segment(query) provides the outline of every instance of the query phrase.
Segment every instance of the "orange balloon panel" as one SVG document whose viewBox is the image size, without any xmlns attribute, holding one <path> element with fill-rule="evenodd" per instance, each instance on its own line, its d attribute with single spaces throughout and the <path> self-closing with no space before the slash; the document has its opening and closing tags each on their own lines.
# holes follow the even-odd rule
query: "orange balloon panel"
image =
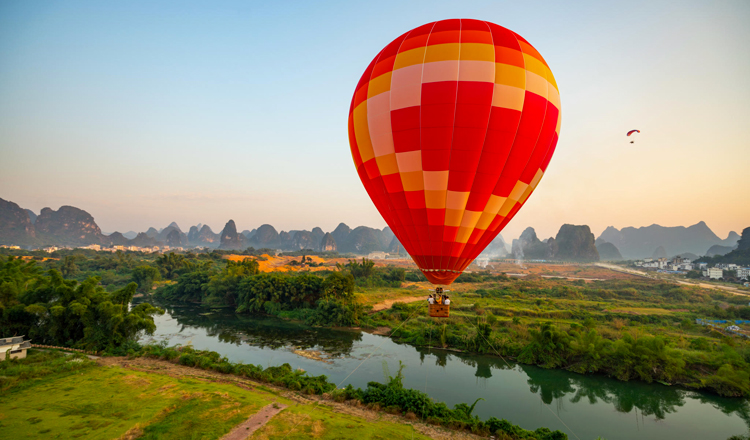
<svg viewBox="0 0 750 440">
<path fill-rule="evenodd" d="M 348 120 L 350 146 L 357 171 L 370 197 L 399 240 L 428 279 L 434 284 L 450 284 L 498 234 L 525 202 L 538 184 L 553 154 L 560 130 L 560 97 L 553 75 L 541 55 L 522 36 L 495 24 L 476 20 L 456 19 L 425 24 L 404 34 L 389 44 L 373 59 L 360 80 L 353 97 Z"/>
</svg>

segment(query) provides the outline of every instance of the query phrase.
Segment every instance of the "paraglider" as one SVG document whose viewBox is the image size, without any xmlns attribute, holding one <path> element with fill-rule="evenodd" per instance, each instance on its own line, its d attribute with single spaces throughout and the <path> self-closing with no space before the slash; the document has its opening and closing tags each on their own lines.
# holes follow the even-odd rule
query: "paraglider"
<svg viewBox="0 0 750 440">
<path fill-rule="evenodd" d="M 518 34 L 493 23 L 468 19 L 453 19 L 424 24 L 398 37 L 377 54 L 365 71 L 355 89 L 348 118 L 349 141 L 356 169 L 369 196 L 400 242 L 429 281 L 437 285 L 450 285 L 512 219 L 538 185 L 555 150 L 560 129 L 560 99 L 557 85 L 549 67 L 537 50 Z"/>
<path fill-rule="evenodd" d="M 627 132 L 627 136 L 629 137 L 633 134 L 636 133 L 640 133 L 640 131 L 636 129 L 635 130 L 631 130 Z M 635 142 L 631 140 L 630 143 L 632 144 Z"/>
</svg>

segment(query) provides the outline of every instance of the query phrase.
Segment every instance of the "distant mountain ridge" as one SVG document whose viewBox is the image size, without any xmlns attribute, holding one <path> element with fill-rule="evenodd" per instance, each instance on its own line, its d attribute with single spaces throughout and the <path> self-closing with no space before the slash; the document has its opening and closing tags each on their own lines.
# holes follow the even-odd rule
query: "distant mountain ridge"
<svg viewBox="0 0 750 440">
<path fill-rule="evenodd" d="M 353 229 L 341 222 L 334 231 L 326 232 L 318 227 L 308 230 L 277 231 L 272 225 L 264 224 L 253 230 L 245 230 L 239 234 L 233 219 L 227 223 L 221 233 L 214 233 L 208 225 L 202 224 L 191 226 L 186 234 L 175 221 L 163 228 L 150 227 L 147 231 L 138 233 L 134 232 L 104 234 L 88 212 L 72 206 L 62 206 L 56 211 L 46 207 L 37 215 L 12 202 L 0 199 L 0 244 L 35 247 L 52 245 L 63 246 L 112 245 L 146 247 L 156 246 L 183 247 L 201 247 L 240 250 L 250 247 L 279 249 L 285 251 L 292 251 L 306 249 L 332 251 L 365 255 L 377 251 L 388 252 L 392 246 L 398 252 L 402 250 L 390 228 L 378 229 L 362 226 Z"/>
<path fill-rule="evenodd" d="M 274 226 L 267 224 L 238 233 L 236 225 L 231 219 L 221 233 L 216 233 L 206 224 L 191 226 L 186 234 L 175 221 L 161 229 L 151 227 L 145 232 L 135 232 L 103 234 L 93 218 L 88 212 L 72 206 L 62 206 L 56 211 L 45 207 L 38 215 L 12 202 L 0 199 L 0 244 L 36 247 L 48 245 L 68 246 L 105 245 L 139 246 L 201 247 L 242 250 L 249 247 L 277 249 L 287 251 L 307 249 L 364 255 L 374 252 L 405 253 L 403 247 L 388 226 L 382 229 L 360 226 L 353 229 L 342 222 L 333 231 L 327 232 L 318 227 L 308 230 L 277 231 Z M 610 226 L 594 242 L 588 226 L 563 225 L 556 237 L 540 241 L 533 228 L 527 228 L 517 240 L 513 240 L 511 253 L 527 259 L 559 259 L 581 261 L 592 261 L 650 257 L 655 254 L 672 256 L 680 254 L 692 253 L 697 255 L 725 253 L 741 244 L 748 247 L 750 239 L 739 240 L 740 236 L 733 231 L 722 241 L 702 222 L 689 227 L 664 227 L 657 225 L 641 228 L 624 228 L 620 231 Z M 498 235 L 482 253 L 485 258 L 505 257 L 508 253 L 508 247 L 502 236 Z"/>
<path fill-rule="evenodd" d="M 727 238 L 722 240 L 702 221 L 694 225 L 687 227 L 680 226 L 672 227 L 666 227 L 654 224 L 650 226 L 638 228 L 628 227 L 619 230 L 611 226 L 605 229 L 598 239 L 614 244 L 625 259 L 635 259 L 651 257 L 656 254 L 662 255 L 662 249 L 665 255 L 673 256 L 688 252 L 698 255 L 705 255 L 713 245 L 734 247 L 740 237 L 735 231 L 730 232 Z"/>
</svg>

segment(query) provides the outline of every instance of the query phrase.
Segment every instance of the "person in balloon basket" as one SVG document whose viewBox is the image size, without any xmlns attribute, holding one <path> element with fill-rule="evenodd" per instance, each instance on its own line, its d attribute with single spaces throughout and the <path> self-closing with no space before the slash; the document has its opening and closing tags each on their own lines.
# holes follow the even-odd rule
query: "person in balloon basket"
<svg viewBox="0 0 750 440">
<path fill-rule="evenodd" d="M 450 301 L 449 296 L 445 295 L 447 296 L 444 297 L 443 304 L 447 306 L 450 305 Z"/>
<path fill-rule="evenodd" d="M 435 299 L 431 293 L 428 297 L 428 304 L 432 305 L 435 304 Z"/>
</svg>

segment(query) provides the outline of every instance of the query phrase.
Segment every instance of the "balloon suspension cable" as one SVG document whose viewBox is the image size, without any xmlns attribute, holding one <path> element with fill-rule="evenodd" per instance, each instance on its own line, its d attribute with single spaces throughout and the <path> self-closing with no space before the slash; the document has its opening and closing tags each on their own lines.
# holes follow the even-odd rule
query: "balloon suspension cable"
<svg viewBox="0 0 750 440">
<path fill-rule="evenodd" d="M 474 324 L 478 334 L 486 341 L 495 352 L 503 361 L 509 369 L 513 371 L 518 371 L 512 367 L 508 362 L 499 352 L 494 346 L 482 333 L 478 327 Z M 549 410 L 560 422 L 563 426 L 569 430 L 570 432 L 576 439 L 581 440 L 580 438 L 548 405 L 544 404 L 543 406 Z M 540 400 L 542 399 L 540 394 Z M 520 371 L 517 372 L 520 374 Z"/>
<path fill-rule="evenodd" d="M 354 368 L 336 387 L 338 390 L 342 384 L 368 360 L 376 353 L 377 353 L 387 340 L 391 338 L 384 338 L 383 342 L 377 346 L 375 350 L 371 353 Z M 419 308 L 415 308 L 414 312 L 405 320 L 395 329 L 390 333 L 392 337 L 396 332 L 399 329 L 407 322 L 413 318 L 415 314 L 419 311 Z M 282 440 L 285 440 L 297 427 L 301 422 L 305 420 L 305 417 L 303 417 L 289 430 Z M 310 413 L 320 404 L 321 400 L 318 400 L 308 414 L 304 414 L 308 417 L 311 417 Z"/>
</svg>

